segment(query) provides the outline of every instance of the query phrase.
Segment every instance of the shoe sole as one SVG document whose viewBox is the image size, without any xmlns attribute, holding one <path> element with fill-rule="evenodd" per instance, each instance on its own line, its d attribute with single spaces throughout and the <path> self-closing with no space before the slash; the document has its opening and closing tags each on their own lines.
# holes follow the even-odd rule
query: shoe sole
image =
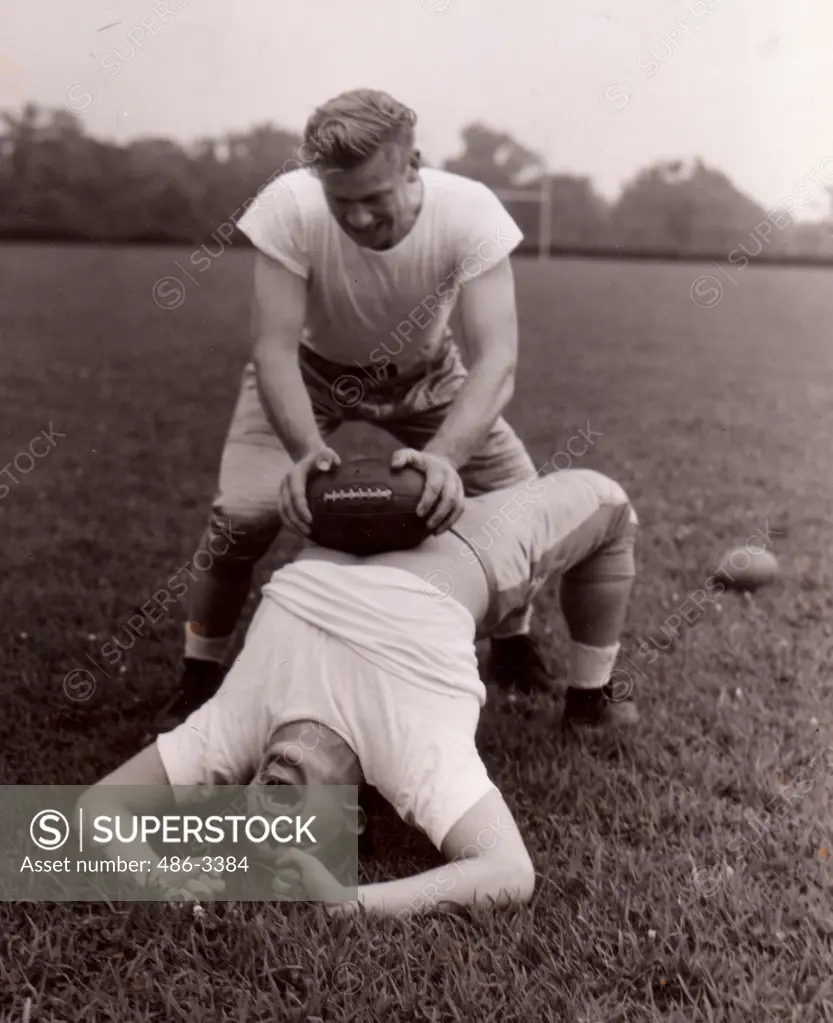
<svg viewBox="0 0 833 1023">
<path fill-rule="evenodd" d="M 632 704 L 619 704 L 617 705 L 608 705 L 598 718 L 592 721 L 579 719 L 571 716 L 562 716 L 562 723 L 565 728 L 600 731 L 632 728 L 640 723 L 640 716 L 636 707 Z"/>
</svg>

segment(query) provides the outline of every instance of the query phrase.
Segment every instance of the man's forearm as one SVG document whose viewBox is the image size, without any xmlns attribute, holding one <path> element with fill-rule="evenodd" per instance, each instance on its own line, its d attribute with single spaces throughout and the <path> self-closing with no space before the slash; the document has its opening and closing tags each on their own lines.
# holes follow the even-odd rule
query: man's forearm
<svg viewBox="0 0 833 1023">
<path fill-rule="evenodd" d="M 408 878 L 360 886 L 358 890 L 358 903 L 366 912 L 387 915 L 410 915 L 466 905 L 505 906 L 526 901 L 531 897 L 534 881 L 522 875 L 513 866 L 498 867 L 484 859 L 455 860 L 445 865 Z"/>
<path fill-rule="evenodd" d="M 79 801 L 79 808 L 83 811 L 84 837 L 91 840 L 94 834 L 93 826 L 96 819 L 103 816 L 108 818 L 108 826 L 114 830 L 116 820 L 121 820 L 120 833 L 128 835 L 132 833 L 132 818 L 136 813 L 119 800 L 100 790 L 92 796 L 87 792 L 87 798 Z M 145 884 L 160 862 L 160 858 L 149 843 L 140 839 L 138 836 L 131 841 L 120 842 L 115 839 L 108 843 L 96 843 L 95 849 L 115 860 L 118 856 L 125 860 L 138 862 L 143 864 L 142 876 L 136 876 L 137 883 Z"/>
<path fill-rule="evenodd" d="M 269 420 L 293 461 L 297 462 L 319 448 L 325 445 L 316 421 L 310 397 L 303 379 L 296 354 L 278 350 L 270 351 L 267 344 L 259 344 L 254 353 L 258 387 L 264 409 Z"/>
<path fill-rule="evenodd" d="M 514 365 L 508 365 L 497 369 L 483 362 L 472 366 L 466 380 L 454 400 L 442 425 L 435 436 L 424 448 L 426 452 L 446 457 L 458 471 L 481 449 L 494 424 L 510 400 L 514 391 L 515 370 Z"/>
</svg>

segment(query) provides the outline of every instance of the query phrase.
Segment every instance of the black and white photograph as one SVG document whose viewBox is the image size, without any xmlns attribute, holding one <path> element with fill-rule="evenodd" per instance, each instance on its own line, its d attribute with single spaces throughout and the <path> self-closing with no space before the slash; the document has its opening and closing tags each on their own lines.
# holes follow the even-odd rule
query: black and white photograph
<svg viewBox="0 0 833 1023">
<path fill-rule="evenodd" d="M 833 10 L 821 0 L 761 4 L 746 0 L 341 0 L 83 0 L 47 0 L 0 9 L 0 797 L 0 1023 L 833 1023 Z"/>
</svg>

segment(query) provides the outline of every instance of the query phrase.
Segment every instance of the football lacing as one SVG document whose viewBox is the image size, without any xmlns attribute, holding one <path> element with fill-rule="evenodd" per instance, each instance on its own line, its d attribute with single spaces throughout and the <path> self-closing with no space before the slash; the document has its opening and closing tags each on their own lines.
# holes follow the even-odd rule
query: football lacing
<svg viewBox="0 0 833 1023">
<path fill-rule="evenodd" d="M 331 502 L 343 500 L 348 500 L 371 499 L 378 498 L 389 499 L 393 496 L 390 488 L 382 486 L 369 487 L 353 486 L 349 486 L 335 490 L 326 491 L 323 496 L 324 502 Z"/>
</svg>

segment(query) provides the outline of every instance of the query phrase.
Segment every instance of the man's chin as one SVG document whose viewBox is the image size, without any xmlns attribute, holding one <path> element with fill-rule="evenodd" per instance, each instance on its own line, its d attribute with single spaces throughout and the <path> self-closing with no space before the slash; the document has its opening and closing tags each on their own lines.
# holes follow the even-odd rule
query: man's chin
<svg viewBox="0 0 833 1023">
<path fill-rule="evenodd" d="M 390 248 L 392 243 L 390 232 L 386 229 L 378 229 L 374 231 L 365 233 L 352 232 L 352 237 L 355 242 L 362 247 L 374 250 L 382 250 Z"/>
</svg>

